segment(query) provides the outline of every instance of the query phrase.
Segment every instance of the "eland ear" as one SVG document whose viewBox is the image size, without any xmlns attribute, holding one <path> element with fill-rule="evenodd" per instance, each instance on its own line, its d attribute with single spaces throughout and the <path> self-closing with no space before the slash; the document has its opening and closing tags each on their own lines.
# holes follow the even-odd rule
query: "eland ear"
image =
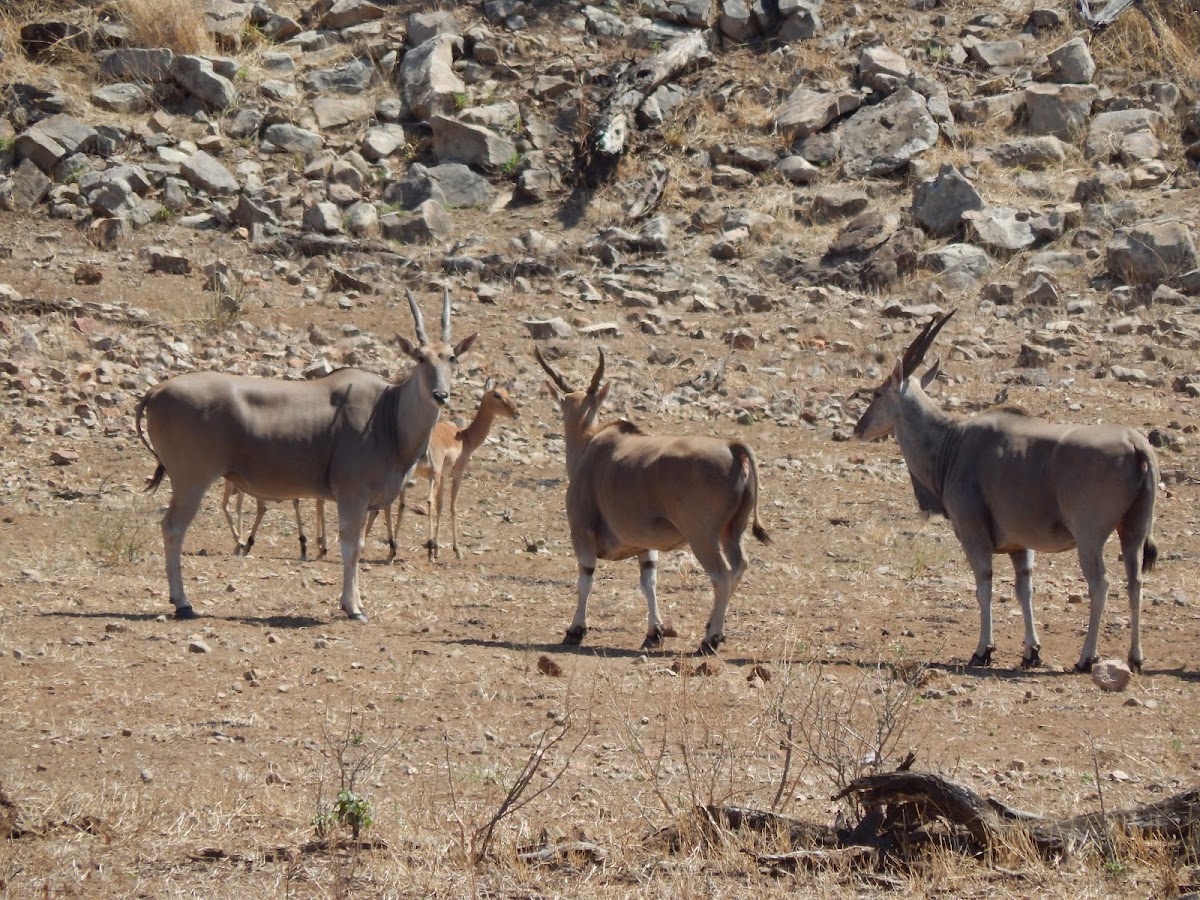
<svg viewBox="0 0 1200 900">
<path fill-rule="evenodd" d="M 460 359 L 469 352 L 474 343 L 479 336 L 479 332 L 475 332 L 458 343 L 455 347 L 453 352 L 456 359 Z"/>
<path fill-rule="evenodd" d="M 928 389 L 930 385 L 934 383 L 940 373 L 940 356 L 921 377 L 920 382 L 923 389 Z"/>
<path fill-rule="evenodd" d="M 411 358 L 416 360 L 420 360 L 419 348 L 403 335 L 397 334 L 395 340 L 400 349 Z"/>
<path fill-rule="evenodd" d="M 889 381 L 892 386 L 897 388 L 904 382 L 904 363 L 902 359 L 897 361 L 889 377 Z"/>
<path fill-rule="evenodd" d="M 597 401 L 597 406 L 603 403 L 609 392 L 611 386 L 611 382 L 606 382 L 594 393 Z"/>
</svg>

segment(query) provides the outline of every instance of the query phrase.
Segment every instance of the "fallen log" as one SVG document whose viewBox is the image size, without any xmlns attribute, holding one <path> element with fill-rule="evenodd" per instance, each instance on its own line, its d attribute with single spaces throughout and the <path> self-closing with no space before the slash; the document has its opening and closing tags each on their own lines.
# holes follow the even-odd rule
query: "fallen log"
<svg viewBox="0 0 1200 900">
<path fill-rule="evenodd" d="M 713 58 L 708 46 L 706 32 L 697 31 L 674 41 L 658 53 L 626 69 L 619 77 L 602 112 L 584 139 L 578 153 L 577 164 L 585 183 L 593 187 L 607 182 L 615 172 L 621 159 L 628 149 L 637 111 L 651 94 L 661 85 L 701 66 L 710 64 Z"/>
</svg>

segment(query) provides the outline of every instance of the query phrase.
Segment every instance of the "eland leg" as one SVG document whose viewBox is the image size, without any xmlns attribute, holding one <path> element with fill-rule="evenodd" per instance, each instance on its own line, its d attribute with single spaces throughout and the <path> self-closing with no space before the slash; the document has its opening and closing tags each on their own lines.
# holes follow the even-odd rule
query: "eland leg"
<svg viewBox="0 0 1200 900">
<path fill-rule="evenodd" d="M 174 490 L 169 504 L 162 521 L 162 530 L 164 542 L 164 552 L 170 599 L 175 608 L 175 618 L 183 620 L 196 618 L 196 614 L 186 596 L 181 571 L 181 556 L 184 537 L 199 508 L 209 484 L 201 484 L 182 490 Z"/>
<path fill-rule="evenodd" d="M 365 500 L 355 501 L 347 501 L 339 499 L 337 504 L 339 528 L 339 537 L 343 563 L 343 588 L 340 605 L 352 621 L 367 622 L 367 617 L 362 609 L 358 583 L 358 565 L 365 546 L 364 532 L 367 515 L 367 505 Z"/>
<path fill-rule="evenodd" d="M 708 655 L 716 653 L 720 644 L 724 641 L 724 622 L 737 577 L 727 564 L 715 540 L 709 545 L 692 542 L 692 551 L 710 579 L 714 592 L 714 602 L 707 625 L 705 636 L 697 650 L 697 655 Z"/>
<path fill-rule="evenodd" d="M 1103 538 L 1098 539 L 1078 536 L 1078 553 L 1081 567 L 1088 585 L 1090 606 L 1088 630 L 1079 661 L 1075 665 L 1076 672 L 1089 672 L 1098 658 L 1098 648 L 1099 632 L 1107 599 L 1109 588 L 1103 557 Z"/>
<path fill-rule="evenodd" d="M 648 550 L 638 555 L 640 567 L 640 586 L 646 600 L 648 613 L 647 633 L 642 645 L 641 649 L 653 649 L 661 647 L 665 638 L 677 636 L 675 630 L 661 620 L 657 599 L 657 566 L 659 554 L 658 550 Z"/>
<path fill-rule="evenodd" d="M 576 553 L 579 572 L 577 584 L 577 606 L 572 622 L 563 639 L 565 645 L 580 645 L 587 633 L 587 609 L 588 601 L 594 585 L 594 575 L 597 558 L 594 550 L 576 548 Z"/>
<path fill-rule="evenodd" d="M 1118 528 L 1118 534 L 1120 539 L 1126 574 L 1130 614 L 1130 626 L 1131 632 L 1128 664 L 1133 671 L 1141 673 L 1143 667 L 1144 659 L 1140 643 L 1141 598 L 1142 590 L 1142 552 L 1145 539 L 1140 533 L 1135 534 L 1133 529 Z"/>
<path fill-rule="evenodd" d="M 318 498 L 315 502 L 315 513 L 317 524 L 317 532 L 318 554 L 317 559 L 322 559 L 326 557 L 328 549 L 325 515 L 325 500 Z"/>
<path fill-rule="evenodd" d="M 1032 605 L 1033 588 L 1032 583 L 1032 572 L 1035 555 L 1032 550 L 1021 550 L 1010 554 L 1014 569 L 1016 595 L 1024 619 L 1025 633 L 1023 648 L 1022 667 L 1031 668 L 1043 664 L 1040 655 L 1040 643 L 1035 624 Z"/>
<path fill-rule="evenodd" d="M 967 665 L 973 666 L 990 666 L 995 647 L 993 634 L 992 605 L 993 554 L 990 546 L 969 547 L 964 544 L 964 550 L 966 554 L 976 582 L 976 597 L 980 613 L 980 634 L 976 650 Z"/>
</svg>

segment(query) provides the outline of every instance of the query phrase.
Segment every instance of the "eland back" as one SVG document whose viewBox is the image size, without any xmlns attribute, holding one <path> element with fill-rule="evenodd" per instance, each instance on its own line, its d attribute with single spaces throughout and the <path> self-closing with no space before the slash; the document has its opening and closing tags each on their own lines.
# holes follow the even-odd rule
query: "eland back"
<svg viewBox="0 0 1200 900">
<path fill-rule="evenodd" d="M 1144 660 L 1140 644 L 1141 573 L 1152 569 L 1158 553 L 1152 535 L 1159 466 L 1147 438 L 1132 428 L 1113 424 L 1074 425 L 1049 423 L 1011 407 L 996 408 L 967 419 L 954 418 L 940 409 L 923 390 L 937 377 L 937 363 L 919 380 L 914 374 L 934 338 L 954 312 L 928 322 L 885 382 L 873 391 L 872 401 L 855 426 L 855 435 L 870 441 L 893 433 L 903 454 L 921 511 L 948 517 L 973 571 L 981 617 L 979 642 L 969 664 L 989 665 L 994 650 L 991 609 L 993 555 L 1010 555 L 1025 627 L 1023 666 L 1040 665 L 1040 644 L 1032 612 L 1032 570 L 1035 552 L 1060 552 L 1076 549 L 1089 590 L 1090 612 L 1088 629 L 1076 671 L 1089 671 L 1096 661 L 1099 631 L 1109 588 L 1103 557 L 1104 544 L 1115 530 L 1120 540 L 1129 594 L 1131 639 L 1128 662 L 1139 671 Z"/>
</svg>

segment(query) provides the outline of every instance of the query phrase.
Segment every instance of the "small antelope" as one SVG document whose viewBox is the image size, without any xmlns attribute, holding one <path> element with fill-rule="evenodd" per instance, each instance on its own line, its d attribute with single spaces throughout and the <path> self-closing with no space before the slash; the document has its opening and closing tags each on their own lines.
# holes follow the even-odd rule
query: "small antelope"
<svg viewBox="0 0 1200 900">
<path fill-rule="evenodd" d="M 948 517 L 974 574 L 981 617 L 980 638 L 970 665 L 989 665 L 994 650 L 991 611 L 993 556 L 1003 552 L 1011 557 L 1025 628 L 1022 666 L 1040 665 L 1040 644 L 1032 613 L 1032 573 L 1035 551 L 1062 552 L 1076 547 L 1090 597 L 1089 627 L 1075 671 L 1088 672 L 1096 661 L 1099 630 L 1109 590 L 1102 547 L 1114 529 L 1118 534 L 1125 564 L 1131 617 L 1130 666 L 1140 671 L 1143 661 L 1140 639 L 1141 572 L 1151 571 L 1158 553 L 1151 533 L 1159 467 L 1146 437 L 1130 427 L 1114 425 L 1066 425 L 1046 423 L 1012 407 L 998 407 L 962 421 L 942 412 L 923 390 L 937 377 L 937 362 L 919 380 L 914 376 L 934 338 L 954 313 L 931 320 L 908 348 L 888 378 L 873 393 L 871 403 L 854 428 L 856 436 L 869 441 L 894 433 L 908 468 L 920 510 Z"/>
<path fill-rule="evenodd" d="M 185 593 L 181 569 L 183 540 L 208 488 L 223 476 L 249 495 L 270 500 L 309 498 L 336 501 L 343 568 L 342 609 L 351 620 L 366 621 L 357 582 L 368 509 L 392 504 L 417 462 L 424 456 L 439 413 L 448 400 L 455 366 L 479 336 L 476 332 L 453 346 L 450 336 L 451 305 L 448 289 L 443 298 L 440 341 L 430 341 L 415 297 L 407 294 L 418 344 L 398 335 L 399 345 L 416 365 L 395 384 L 359 368 L 343 368 L 317 380 L 303 382 L 249 377 L 216 372 L 195 372 L 177 376 L 152 388 L 136 407 L 136 429 L 159 463 L 146 489 L 155 490 L 166 475 L 171 479 L 172 495 L 162 523 L 169 594 L 177 620 L 197 617 Z"/>
<path fill-rule="evenodd" d="M 429 534 L 426 546 L 430 561 L 438 557 L 440 528 L 443 506 L 444 480 L 447 475 L 451 476 L 450 515 L 452 531 L 452 547 L 456 558 L 463 558 L 458 545 L 456 509 L 457 496 L 471 456 L 485 440 L 497 416 L 515 420 L 519 418 L 519 412 L 508 392 L 513 386 L 512 380 L 501 386 L 490 376 L 485 383 L 483 396 L 475 416 L 469 425 L 461 429 L 450 423 L 438 422 L 432 433 L 426 455 L 417 465 L 415 476 L 429 479 L 428 517 L 429 521 Z M 394 529 L 390 506 L 383 508 L 388 535 L 389 563 L 397 553 L 396 532 L 405 508 L 405 489 L 402 488 L 396 504 L 397 514 Z M 366 525 L 368 534 L 378 512 L 373 510 Z"/>
<path fill-rule="evenodd" d="M 587 390 L 574 390 L 535 348 L 534 357 L 552 380 L 546 384 L 557 398 L 564 421 L 568 478 L 567 517 L 579 569 L 577 610 L 563 643 L 578 646 L 587 633 L 586 615 L 597 559 L 620 560 L 636 556 L 641 564 L 641 588 L 648 606 L 648 628 L 642 648 L 656 648 L 676 633 L 660 618 L 656 594 L 656 571 L 659 552 L 689 545 L 713 585 L 714 603 L 698 653 L 713 654 L 724 640 L 723 627 L 729 603 L 747 567 L 740 542 L 748 525 L 759 542 L 771 542 L 757 515 L 758 481 L 756 460 L 750 447 L 738 441 L 704 436 L 650 435 L 624 419 L 599 426 L 596 419 L 610 386 L 601 384 L 605 366 L 604 351 Z"/>
<path fill-rule="evenodd" d="M 248 556 L 254 544 L 257 531 L 265 514 L 268 502 L 260 498 L 256 498 L 256 512 L 254 521 L 244 543 L 241 534 L 241 528 L 245 493 L 226 480 L 222 502 L 222 511 L 235 539 L 234 556 Z M 327 553 L 327 547 L 323 499 L 316 500 L 318 559 L 323 559 Z M 297 525 L 301 560 L 307 561 L 307 540 L 300 509 L 300 500 L 294 498 L 292 502 Z M 236 492 L 236 521 L 229 508 L 230 498 Z"/>
</svg>

